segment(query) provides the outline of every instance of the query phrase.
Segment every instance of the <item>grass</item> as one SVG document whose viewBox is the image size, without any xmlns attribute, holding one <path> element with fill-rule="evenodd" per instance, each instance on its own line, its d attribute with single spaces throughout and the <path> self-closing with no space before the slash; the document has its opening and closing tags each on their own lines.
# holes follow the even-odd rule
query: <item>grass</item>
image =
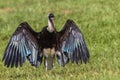
<svg viewBox="0 0 120 80">
<path fill-rule="evenodd" d="M 65 0 L 16 0 L 18 1 L 10 0 L 0 0 L 0 53 L 0 59 L 1 60 L 4 52 L 6 46 L 10 38 L 10 37 L 17 27 L 21 22 L 26 21 L 31 25 L 34 30 L 39 31 L 47 24 L 47 17 L 48 13 L 52 12 L 54 13 L 56 17 L 55 22 L 58 30 L 62 29 L 62 27 L 66 21 L 69 18 L 74 20 L 79 27 L 83 33 L 85 38 L 91 55 L 90 60 L 86 65 L 84 64 L 77 64 L 79 65 L 69 63 L 64 67 L 59 67 L 58 63 L 56 61 L 54 69 L 49 71 L 46 71 L 44 65 L 40 66 L 39 68 L 35 68 L 33 67 L 27 62 L 22 66 L 24 67 L 14 68 L 8 68 L 4 67 L 4 65 L 2 61 L 1 61 L 0 62 L 0 79 L 5 80 L 55 80 L 53 79 L 60 80 L 119 80 L 120 78 L 120 1 L 118 0 Z"/>
</svg>

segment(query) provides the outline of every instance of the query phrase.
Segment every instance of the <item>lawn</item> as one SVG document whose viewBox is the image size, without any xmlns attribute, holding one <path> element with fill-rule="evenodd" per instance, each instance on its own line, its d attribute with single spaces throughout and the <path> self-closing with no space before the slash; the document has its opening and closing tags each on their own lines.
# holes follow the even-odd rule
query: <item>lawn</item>
<svg viewBox="0 0 120 80">
<path fill-rule="evenodd" d="M 73 19 L 75 22 L 79 27 L 84 35 L 90 54 L 90 59 L 88 63 L 86 64 L 73 64 L 69 63 L 64 67 L 60 67 L 56 60 L 56 62 L 53 70 L 47 71 L 45 69 L 44 64 L 38 68 L 36 68 L 32 67 L 27 61 L 23 66 L 24 67 L 12 68 L 6 68 L 3 63 L 4 62 L 0 61 L 0 79 L 3 80 L 119 80 L 120 78 L 120 1 L 118 0 L 15 0 L 0 0 L 0 53 L 0 60 L 2 60 L 2 57 L 6 46 L 11 36 L 19 24 L 24 21 L 27 21 L 31 26 L 34 30 L 39 31 L 45 26 L 47 25 L 47 14 L 51 12 L 55 14 L 55 24 L 57 28 L 58 31 L 61 30 L 67 19 Z"/>
</svg>

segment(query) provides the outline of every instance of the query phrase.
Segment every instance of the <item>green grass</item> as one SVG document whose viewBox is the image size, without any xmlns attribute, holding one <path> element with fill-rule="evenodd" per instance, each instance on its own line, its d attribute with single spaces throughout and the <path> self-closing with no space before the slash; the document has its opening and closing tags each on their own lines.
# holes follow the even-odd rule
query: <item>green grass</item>
<svg viewBox="0 0 120 80">
<path fill-rule="evenodd" d="M 40 66 L 39 68 L 35 68 L 33 67 L 27 62 L 20 68 L 6 68 L 3 63 L 4 62 L 0 61 L 0 79 L 5 80 L 119 80 L 120 78 L 120 1 L 118 0 L 15 0 L 0 0 L 0 53 L 0 59 L 1 61 L 6 46 L 10 38 L 10 37 L 17 27 L 21 22 L 26 21 L 31 25 L 34 30 L 39 31 L 41 30 L 43 26 L 47 25 L 47 17 L 48 13 L 53 12 L 55 15 L 55 22 L 58 30 L 62 29 L 62 27 L 66 21 L 69 18 L 74 20 L 79 27 L 83 33 L 85 38 L 91 55 L 90 60 L 86 65 L 84 64 L 77 64 L 79 65 L 69 63 L 64 67 L 60 67 L 56 61 L 54 69 L 50 70 L 51 71 L 46 71 L 44 65 Z"/>
</svg>

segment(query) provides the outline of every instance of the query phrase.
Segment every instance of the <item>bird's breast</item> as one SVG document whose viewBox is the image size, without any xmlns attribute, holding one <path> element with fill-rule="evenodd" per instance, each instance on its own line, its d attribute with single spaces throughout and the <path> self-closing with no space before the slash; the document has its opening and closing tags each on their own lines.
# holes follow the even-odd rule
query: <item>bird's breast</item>
<svg viewBox="0 0 120 80">
<path fill-rule="evenodd" d="M 55 48 L 57 44 L 56 34 L 54 33 L 44 32 L 42 35 L 41 40 L 41 44 L 43 49 L 46 48 L 51 48 L 51 50 L 54 46 Z"/>
</svg>

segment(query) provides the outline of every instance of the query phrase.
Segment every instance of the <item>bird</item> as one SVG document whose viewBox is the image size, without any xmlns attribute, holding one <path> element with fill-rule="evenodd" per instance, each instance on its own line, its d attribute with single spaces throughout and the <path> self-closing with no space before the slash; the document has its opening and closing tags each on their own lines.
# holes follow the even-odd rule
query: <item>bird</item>
<svg viewBox="0 0 120 80">
<path fill-rule="evenodd" d="M 23 22 L 19 24 L 15 31 L 12 35 L 7 45 L 3 55 L 2 61 L 4 62 L 4 66 L 13 68 L 14 67 L 22 67 L 24 62 L 25 63 L 27 59 L 31 65 L 32 66 L 39 67 L 43 61 L 46 69 L 47 70 L 51 70 L 54 66 L 55 61 L 56 59 L 54 58 L 57 58 L 57 62 L 58 62 L 60 66 L 64 66 L 71 61 L 71 63 L 76 63 L 76 64 L 80 63 L 84 63 L 86 64 L 89 60 L 90 56 L 89 51 L 87 46 L 83 35 L 81 31 L 74 21 L 72 19 L 68 19 L 61 30 L 62 31 L 57 31 L 55 27 L 54 20 L 54 15 L 53 13 L 49 13 L 48 16 L 48 25 L 44 27 L 43 28 L 40 32 L 35 32 L 27 22 Z"/>
</svg>

